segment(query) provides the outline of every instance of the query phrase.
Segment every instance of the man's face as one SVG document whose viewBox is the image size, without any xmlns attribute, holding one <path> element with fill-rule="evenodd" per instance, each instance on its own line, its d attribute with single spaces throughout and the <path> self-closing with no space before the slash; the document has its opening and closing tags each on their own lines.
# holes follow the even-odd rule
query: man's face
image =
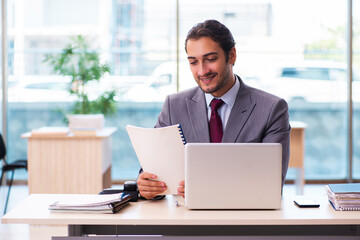
<svg viewBox="0 0 360 240">
<path fill-rule="evenodd" d="M 210 37 L 203 37 L 196 40 L 190 38 L 187 42 L 187 49 L 188 59 L 193 76 L 200 88 L 206 93 L 211 93 L 215 97 L 220 97 L 226 93 L 231 88 L 235 82 L 235 79 L 232 70 L 233 63 L 235 62 L 236 56 L 236 51 L 234 47 L 229 54 L 229 59 L 226 63 L 226 57 L 224 52 L 218 43 L 213 41 Z"/>
</svg>

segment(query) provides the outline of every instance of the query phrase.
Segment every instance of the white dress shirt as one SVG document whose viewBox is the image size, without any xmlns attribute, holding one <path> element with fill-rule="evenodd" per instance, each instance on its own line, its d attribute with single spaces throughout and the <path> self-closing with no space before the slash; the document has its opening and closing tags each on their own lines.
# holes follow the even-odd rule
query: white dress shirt
<svg viewBox="0 0 360 240">
<path fill-rule="evenodd" d="M 221 97 L 224 103 L 218 110 L 218 113 L 222 121 L 223 131 L 224 131 L 228 120 L 232 109 L 234 105 L 236 97 L 240 88 L 240 80 L 239 82 L 236 76 L 235 77 L 235 81 L 236 79 L 234 86 L 226 93 Z M 208 121 L 210 121 L 211 111 L 210 103 L 215 97 L 209 93 L 205 93 L 206 103 L 208 107 Z"/>
</svg>

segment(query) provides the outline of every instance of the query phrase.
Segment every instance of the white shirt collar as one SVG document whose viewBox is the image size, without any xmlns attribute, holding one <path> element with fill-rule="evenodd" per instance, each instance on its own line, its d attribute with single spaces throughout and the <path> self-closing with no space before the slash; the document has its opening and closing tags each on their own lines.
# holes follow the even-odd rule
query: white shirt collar
<svg viewBox="0 0 360 240">
<path fill-rule="evenodd" d="M 235 102 L 236 97 L 240 88 L 240 82 L 235 74 L 235 83 L 232 88 L 221 97 L 220 98 L 225 102 L 223 103 L 227 104 L 231 110 Z M 206 103 L 209 108 L 211 102 L 215 97 L 209 93 L 205 93 Z"/>
</svg>

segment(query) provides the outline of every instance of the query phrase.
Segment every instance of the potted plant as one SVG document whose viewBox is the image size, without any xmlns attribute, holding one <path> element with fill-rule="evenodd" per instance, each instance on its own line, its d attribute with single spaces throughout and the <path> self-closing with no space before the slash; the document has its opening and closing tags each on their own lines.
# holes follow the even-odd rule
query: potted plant
<svg viewBox="0 0 360 240">
<path fill-rule="evenodd" d="M 102 114 L 106 116 L 114 114 L 116 111 L 116 90 L 105 91 L 96 98 L 92 100 L 89 96 L 89 83 L 96 81 L 98 82 L 105 74 L 110 72 L 109 65 L 100 63 L 99 53 L 91 48 L 86 38 L 80 35 L 71 38 L 71 42 L 58 54 L 46 54 L 44 62 L 46 62 L 51 66 L 53 71 L 63 76 L 67 76 L 71 78 L 71 81 L 68 89 L 71 95 L 75 96 L 75 102 L 69 113 L 72 114 Z"/>
</svg>

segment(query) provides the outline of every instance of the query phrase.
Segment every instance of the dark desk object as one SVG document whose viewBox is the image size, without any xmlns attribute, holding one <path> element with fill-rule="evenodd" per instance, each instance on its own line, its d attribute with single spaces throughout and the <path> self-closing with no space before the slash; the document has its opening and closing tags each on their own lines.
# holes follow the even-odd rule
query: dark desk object
<svg viewBox="0 0 360 240">
<path fill-rule="evenodd" d="M 103 190 L 98 194 L 108 194 L 123 193 L 123 195 L 131 194 L 131 200 L 129 201 L 136 202 L 138 199 L 138 192 L 137 185 L 135 181 L 126 181 L 123 186 L 122 186 L 119 188 L 108 188 Z"/>
<path fill-rule="evenodd" d="M 4 214 L 6 213 L 7 209 L 8 202 L 12 184 L 13 182 L 14 173 L 16 169 L 23 169 L 27 170 L 27 160 L 25 159 L 16 160 L 10 163 L 7 162 L 5 158 L 6 154 L 6 147 L 1 133 L 0 136 L 0 159 L 4 160 L 3 161 L 3 164 L 1 172 L 0 182 L 0 186 L 1 186 L 4 174 L 8 172 L 11 172 L 11 176 L 7 195 L 4 210 Z"/>
</svg>

